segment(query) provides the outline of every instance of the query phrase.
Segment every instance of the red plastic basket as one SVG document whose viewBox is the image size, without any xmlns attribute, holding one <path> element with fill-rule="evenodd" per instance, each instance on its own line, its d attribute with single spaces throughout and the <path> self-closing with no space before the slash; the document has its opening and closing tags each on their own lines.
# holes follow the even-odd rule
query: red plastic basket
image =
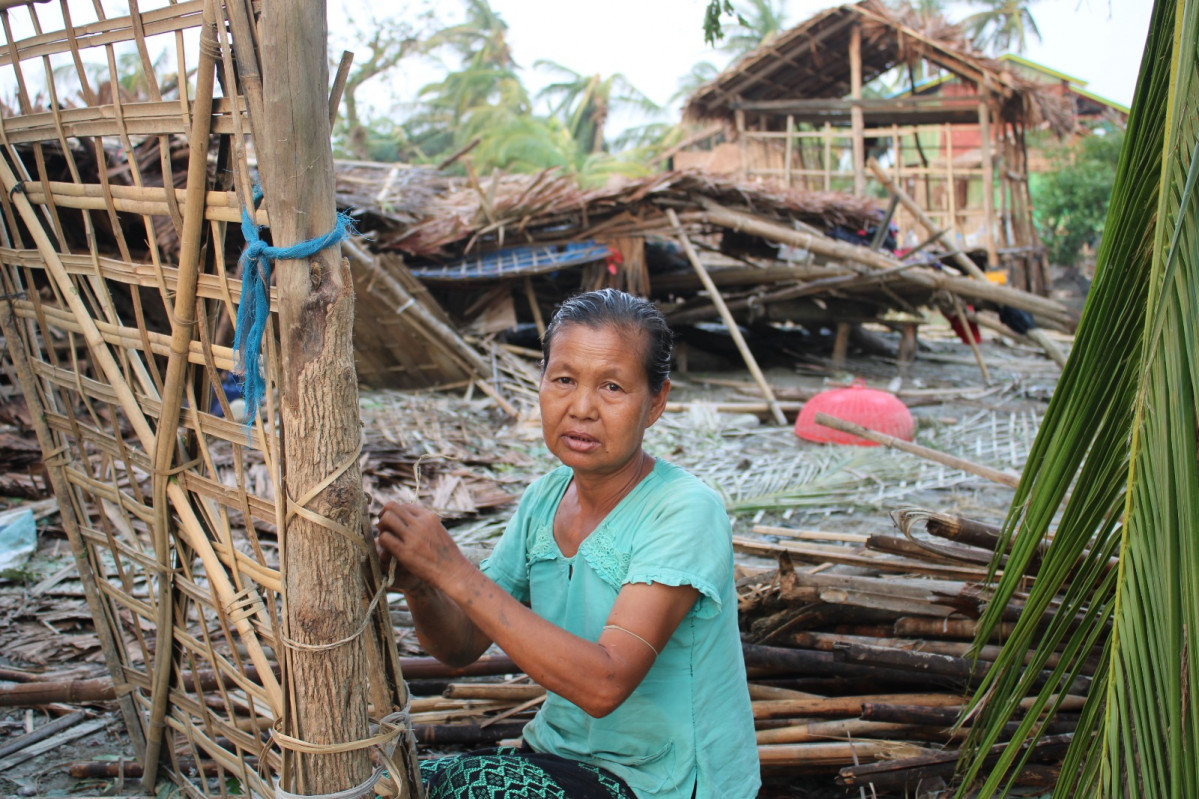
<svg viewBox="0 0 1199 799">
<path fill-rule="evenodd" d="M 901 400 L 888 392 L 867 388 L 864 381 L 858 380 L 848 387 L 823 391 L 804 404 L 797 418 L 794 431 L 798 437 L 807 441 L 865 446 L 878 446 L 874 442 L 818 424 L 814 420 L 818 413 L 825 413 L 893 437 L 909 441 L 913 440 L 915 425 L 911 413 Z"/>
</svg>

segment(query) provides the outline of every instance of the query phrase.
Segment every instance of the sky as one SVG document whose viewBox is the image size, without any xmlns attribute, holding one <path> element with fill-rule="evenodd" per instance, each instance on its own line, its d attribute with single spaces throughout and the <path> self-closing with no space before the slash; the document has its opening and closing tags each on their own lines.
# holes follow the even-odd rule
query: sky
<svg viewBox="0 0 1199 799">
<path fill-rule="evenodd" d="M 621 74 L 658 104 L 668 106 L 682 78 L 696 62 L 708 60 L 723 68 L 730 57 L 703 43 L 702 20 L 707 0 L 606 0 L 602 3 L 554 2 L 547 0 L 489 0 L 492 7 L 509 26 L 508 41 L 526 84 L 533 93 L 551 79 L 548 72 L 532 69 L 537 59 L 551 60 L 582 74 Z M 1043 40 L 1031 42 L 1024 56 L 1062 73 L 1086 81 L 1088 90 L 1124 105 L 1131 103 L 1152 7 L 1152 0 L 1033 0 L 1030 7 Z M 376 97 L 389 90 L 402 100 L 437 74 L 409 64 L 384 87 L 375 87 Z M 365 14 L 366 0 L 329 0 L 331 36 L 345 36 L 345 18 Z M 792 26 L 834 3 L 823 0 L 785 0 L 785 21 Z M 977 7 L 960 1 L 951 7 L 950 19 L 961 19 Z M 444 1 L 438 4 L 440 14 L 449 14 L 455 6 Z"/>
</svg>

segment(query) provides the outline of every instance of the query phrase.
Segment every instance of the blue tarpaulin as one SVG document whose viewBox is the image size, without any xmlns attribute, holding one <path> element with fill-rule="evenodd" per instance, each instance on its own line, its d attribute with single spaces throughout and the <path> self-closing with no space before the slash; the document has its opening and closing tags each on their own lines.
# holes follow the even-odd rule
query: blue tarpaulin
<svg viewBox="0 0 1199 799">
<path fill-rule="evenodd" d="M 586 241 L 555 245 L 538 245 L 514 247 L 468 257 L 453 263 L 439 266 L 410 267 L 411 273 L 422 280 L 434 281 L 482 280 L 507 278 L 544 273 L 567 267 L 607 260 L 610 253 L 609 246 L 592 241 Z"/>
</svg>

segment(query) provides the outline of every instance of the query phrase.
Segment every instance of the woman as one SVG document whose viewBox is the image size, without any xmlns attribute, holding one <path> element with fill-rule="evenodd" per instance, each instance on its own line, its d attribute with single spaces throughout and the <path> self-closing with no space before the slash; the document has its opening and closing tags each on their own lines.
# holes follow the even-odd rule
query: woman
<svg viewBox="0 0 1199 799">
<path fill-rule="evenodd" d="M 663 413 L 669 391 L 670 331 L 654 305 L 612 289 L 577 295 L 561 305 L 544 335 L 539 396 L 545 445 L 564 465 L 531 484 L 491 557 L 477 568 L 461 554 L 435 514 L 419 506 L 388 504 L 381 517 L 379 543 L 384 561 L 395 560 L 422 646 L 439 660 L 458 667 L 476 660 L 493 641 L 549 693 L 539 713 L 524 729 L 522 749 L 441 759 L 422 766 L 430 797 L 646 797 L 740 799 L 754 796 L 761 781 L 737 623 L 730 526 L 720 498 L 694 477 L 642 450 L 644 432 Z"/>
</svg>

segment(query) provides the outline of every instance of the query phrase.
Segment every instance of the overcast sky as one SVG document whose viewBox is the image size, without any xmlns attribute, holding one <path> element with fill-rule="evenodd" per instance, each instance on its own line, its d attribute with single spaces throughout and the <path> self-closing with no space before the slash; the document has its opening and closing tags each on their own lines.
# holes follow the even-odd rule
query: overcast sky
<svg viewBox="0 0 1199 799">
<path fill-rule="evenodd" d="M 556 2 L 549 0 L 490 0 L 492 8 L 507 22 L 509 43 L 528 87 L 534 92 L 548 81 L 548 73 L 532 69 L 538 58 L 551 60 L 584 74 L 620 73 L 655 102 L 666 105 L 693 64 L 706 59 L 723 68 L 729 57 L 703 44 L 702 22 L 707 0 L 606 0 L 602 3 Z M 1088 90 L 1127 106 L 1131 102 L 1152 6 L 1151 0 L 1032 0 L 1031 8 L 1043 40 L 1031 42 L 1025 57 L 1087 82 Z M 391 90 L 400 98 L 409 96 L 433 75 L 410 65 L 392 80 Z M 366 0 L 329 0 L 331 34 L 343 33 L 345 14 L 365 14 Z M 821 9 L 836 5 L 825 0 L 787 0 L 786 21 L 793 26 Z M 950 17 L 959 19 L 974 10 L 966 3 L 955 4 Z M 452 0 L 441 0 L 438 14 L 457 14 Z"/>
</svg>

